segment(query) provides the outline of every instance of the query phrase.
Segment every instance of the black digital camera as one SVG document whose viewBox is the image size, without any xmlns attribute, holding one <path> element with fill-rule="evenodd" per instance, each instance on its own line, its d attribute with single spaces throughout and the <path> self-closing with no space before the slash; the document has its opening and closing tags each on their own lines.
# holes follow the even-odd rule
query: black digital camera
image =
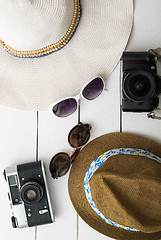
<svg viewBox="0 0 161 240">
<path fill-rule="evenodd" d="M 54 222 L 54 218 L 53 214 L 48 190 L 43 161 L 37 161 L 29 163 L 6 168 L 4 171 L 4 176 L 8 184 L 8 196 L 10 201 L 10 205 L 12 209 L 12 216 L 11 218 L 13 227 L 16 228 L 30 227 Z"/>
<path fill-rule="evenodd" d="M 151 52 L 124 52 L 121 59 L 122 61 L 122 104 L 123 111 L 130 112 L 148 112 L 154 110 L 158 106 L 159 102 L 158 94 L 161 93 L 161 77 L 157 75 L 157 71 L 156 62 L 157 60 L 155 54 Z"/>
</svg>

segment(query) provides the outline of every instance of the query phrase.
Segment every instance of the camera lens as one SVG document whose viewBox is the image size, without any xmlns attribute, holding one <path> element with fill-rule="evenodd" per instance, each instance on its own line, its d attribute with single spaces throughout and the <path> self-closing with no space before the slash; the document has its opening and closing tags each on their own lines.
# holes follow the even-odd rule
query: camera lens
<svg viewBox="0 0 161 240">
<path fill-rule="evenodd" d="M 135 76 L 130 80 L 128 88 L 132 95 L 136 96 L 141 97 L 145 96 L 148 92 L 151 86 L 151 85 L 148 79 L 143 76 L 139 75 Z"/>
<path fill-rule="evenodd" d="M 22 186 L 21 191 L 21 197 L 24 202 L 28 204 L 34 204 L 40 201 L 43 195 L 43 188 L 36 182 L 30 182 L 26 183 Z"/>
<path fill-rule="evenodd" d="M 137 101 L 144 101 L 150 99 L 154 93 L 156 88 L 155 78 L 154 77 L 150 72 L 143 71 L 139 70 L 141 71 L 134 71 L 126 76 L 124 82 L 124 89 L 123 89 L 126 95 L 130 100 Z"/>
<path fill-rule="evenodd" d="M 30 189 L 26 191 L 26 197 L 30 200 L 32 201 L 36 199 L 37 195 L 36 191 L 32 189 Z"/>
</svg>

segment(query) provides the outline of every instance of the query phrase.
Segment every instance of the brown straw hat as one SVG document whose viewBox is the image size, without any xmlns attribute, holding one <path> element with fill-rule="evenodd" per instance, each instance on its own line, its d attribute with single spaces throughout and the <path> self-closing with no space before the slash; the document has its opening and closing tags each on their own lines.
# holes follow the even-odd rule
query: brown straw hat
<svg viewBox="0 0 161 240">
<path fill-rule="evenodd" d="M 80 152 L 73 165 L 70 173 L 68 185 L 70 198 L 76 210 L 82 219 L 93 228 L 103 234 L 115 239 L 126 240 L 152 240 L 161 239 L 161 144 L 143 136 L 127 133 L 110 133 L 97 138 L 86 145 Z"/>
</svg>

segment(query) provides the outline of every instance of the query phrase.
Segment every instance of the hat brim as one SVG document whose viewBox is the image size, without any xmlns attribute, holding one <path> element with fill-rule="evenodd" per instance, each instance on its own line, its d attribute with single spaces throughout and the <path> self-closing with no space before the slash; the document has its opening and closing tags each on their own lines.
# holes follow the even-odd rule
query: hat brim
<svg viewBox="0 0 161 240">
<path fill-rule="evenodd" d="M 146 150 L 160 157 L 161 157 L 161 144 L 158 143 L 148 138 L 138 135 L 127 133 L 110 133 L 97 138 L 92 141 L 85 146 L 80 152 L 74 163 L 70 172 L 68 183 L 68 188 L 70 197 L 72 202 L 75 209 L 79 215 L 86 223 L 99 232 L 105 235 L 115 239 L 124 240 L 136 240 L 140 239 L 145 240 L 156 240 L 161 239 L 161 232 L 151 233 L 135 232 L 122 229 L 108 224 L 95 213 L 88 202 L 84 190 L 84 177 L 87 170 L 92 161 L 96 159 L 98 156 L 111 149 L 124 147 L 133 148 L 137 148 Z"/>
<path fill-rule="evenodd" d="M 0 91 L 0 103 L 12 107 L 28 110 L 47 110 L 51 103 L 70 96 L 78 89 L 92 78 L 99 74 L 106 79 L 111 73 L 119 61 L 122 54 L 125 48 L 130 35 L 133 21 L 133 1 L 129 0 L 119 1 L 115 0 L 111 1 L 101 1 L 96 0 L 90 1 L 82 0 L 81 3 L 82 12 L 80 21 L 77 29 L 74 35 L 67 45 L 59 51 L 52 53 L 47 56 L 34 58 L 32 59 L 15 57 L 9 54 L 0 46 L 0 82 L 1 86 Z"/>
</svg>

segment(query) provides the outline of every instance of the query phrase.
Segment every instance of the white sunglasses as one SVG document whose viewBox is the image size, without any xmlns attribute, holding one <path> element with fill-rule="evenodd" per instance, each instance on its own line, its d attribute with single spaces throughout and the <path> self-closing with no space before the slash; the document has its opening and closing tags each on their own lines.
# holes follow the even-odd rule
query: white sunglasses
<svg viewBox="0 0 161 240">
<path fill-rule="evenodd" d="M 82 98 L 89 100 L 93 100 L 99 96 L 105 89 L 105 83 L 103 79 L 99 76 L 96 77 L 88 82 L 80 91 L 78 95 L 69 97 L 70 98 L 65 98 L 54 103 L 50 105 L 49 109 L 58 117 L 66 117 L 74 113 L 77 109 L 79 104 L 79 100 Z"/>
</svg>

